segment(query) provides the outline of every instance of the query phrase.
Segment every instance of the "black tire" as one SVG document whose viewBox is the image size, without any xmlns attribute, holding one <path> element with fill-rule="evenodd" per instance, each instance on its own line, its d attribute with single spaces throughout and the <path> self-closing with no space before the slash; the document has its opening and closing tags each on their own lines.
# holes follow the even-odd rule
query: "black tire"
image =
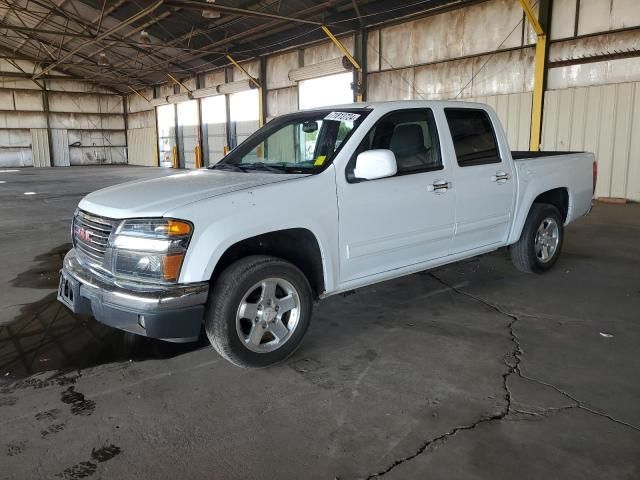
<svg viewBox="0 0 640 480">
<path fill-rule="evenodd" d="M 557 208 L 553 205 L 542 203 L 533 204 L 529 213 L 519 240 L 510 247 L 511 258 L 513 263 L 518 270 L 527 273 L 544 273 L 553 267 L 561 253 L 564 236 L 562 216 Z M 557 225 L 558 235 L 558 241 L 557 246 L 549 258 L 545 261 L 541 260 L 536 253 L 536 238 L 538 230 L 541 225 L 547 219 L 553 219 Z"/>
<path fill-rule="evenodd" d="M 224 270 L 214 282 L 208 301 L 205 316 L 205 331 L 214 349 L 223 357 L 235 365 L 242 367 L 265 367 L 282 361 L 292 354 L 299 345 L 308 327 L 311 318 L 313 303 L 312 290 L 306 277 L 294 264 L 279 258 L 255 254 L 237 261 Z M 270 278 L 280 278 L 291 284 L 297 292 L 300 305 L 298 323 L 288 339 L 278 349 L 268 352 L 256 352 L 249 349 L 242 341 L 236 327 L 236 314 L 245 295 L 257 283 Z"/>
</svg>

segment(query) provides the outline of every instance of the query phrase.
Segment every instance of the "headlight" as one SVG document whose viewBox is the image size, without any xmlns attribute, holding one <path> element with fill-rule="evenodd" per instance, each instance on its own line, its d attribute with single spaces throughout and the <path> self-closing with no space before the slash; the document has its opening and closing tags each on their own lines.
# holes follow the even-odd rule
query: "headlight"
<svg viewBox="0 0 640 480">
<path fill-rule="evenodd" d="M 123 221 L 117 229 L 111 245 L 113 271 L 116 276 L 149 281 L 169 283 L 177 281 L 185 254 L 193 231 L 192 223 L 186 221 L 170 219 L 134 219 Z"/>
</svg>

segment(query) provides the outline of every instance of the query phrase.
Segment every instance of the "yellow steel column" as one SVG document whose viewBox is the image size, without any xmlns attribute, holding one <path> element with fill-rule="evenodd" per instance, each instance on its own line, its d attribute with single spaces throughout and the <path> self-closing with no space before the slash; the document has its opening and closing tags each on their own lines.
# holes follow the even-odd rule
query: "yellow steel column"
<svg viewBox="0 0 640 480">
<path fill-rule="evenodd" d="M 544 88 L 545 66 L 547 51 L 547 37 L 535 14 L 528 0 L 519 0 L 530 23 L 537 36 L 535 55 L 534 78 L 533 96 L 531 120 L 530 139 L 530 151 L 538 151 L 540 146 L 542 123 L 542 115 L 544 96 Z"/>
</svg>

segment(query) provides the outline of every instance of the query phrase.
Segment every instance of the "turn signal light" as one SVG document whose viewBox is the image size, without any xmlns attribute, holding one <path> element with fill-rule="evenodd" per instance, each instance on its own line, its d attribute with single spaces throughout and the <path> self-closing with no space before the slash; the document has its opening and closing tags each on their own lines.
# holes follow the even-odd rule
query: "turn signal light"
<svg viewBox="0 0 640 480">
<path fill-rule="evenodd" d="M 162 260 L 162 270 L 163 280 L 168 281 L 176 281 L 178 278 L 181 266 L 185 254 L 173 254 L 164 256 Z"/>
<path fill-rule="evenodd" d="M 183 236 L 191 234 L 191 225 L 188 223 L 175 220 L 168 220 L 166 224 L 166 234 L 170 236 Z"/>
</svg>

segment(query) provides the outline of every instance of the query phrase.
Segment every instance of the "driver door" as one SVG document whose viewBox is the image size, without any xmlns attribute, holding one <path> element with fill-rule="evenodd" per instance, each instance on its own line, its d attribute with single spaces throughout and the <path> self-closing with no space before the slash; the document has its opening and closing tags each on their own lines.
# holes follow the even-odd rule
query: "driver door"
<svg viewBox="0 0 640 480">
<path fill-rule="evenodd" d="M 452 182 L 451 166 L 443 161 L 438 133 L 431 109 L 408 109 L 389 113 L 380 119 L 363 140 L 346 167 L 346 182 L 339 182 L 338 202 L 339 211 L 340 279 L 342 285 L 407 267 L 428 262 L 448 255 L 454 232 L 455 216 L 455 191 Z M 355 178 L 353 171 L 358 153 L 372 149 L 389 149 L 394 152 L 399 171 L 393 177 L 364 181 Z"/>
</svg>

